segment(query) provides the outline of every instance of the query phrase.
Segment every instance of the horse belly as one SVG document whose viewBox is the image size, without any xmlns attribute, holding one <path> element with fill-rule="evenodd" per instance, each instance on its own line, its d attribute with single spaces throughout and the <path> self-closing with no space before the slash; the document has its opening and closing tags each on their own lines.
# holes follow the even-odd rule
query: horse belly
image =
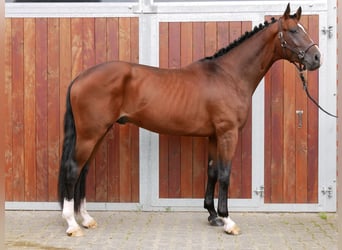
<svg viewBox="0 0 342 250">
<path fill-rule="evenodd" d="M 127 121 L 132 123 L 138 126 L 157 133 L 176 135 L 193 136 L 208 136 L 213 133 L 214 129 L 209 120 L 207 119 L 199 119 L 199 117 L 183 115 L 179 114 L 175 115 L 170 115 L 156 109 L 152 109 L 148 111 L 139 112 L 131 116 L 127 116 Z"/>
</svg>

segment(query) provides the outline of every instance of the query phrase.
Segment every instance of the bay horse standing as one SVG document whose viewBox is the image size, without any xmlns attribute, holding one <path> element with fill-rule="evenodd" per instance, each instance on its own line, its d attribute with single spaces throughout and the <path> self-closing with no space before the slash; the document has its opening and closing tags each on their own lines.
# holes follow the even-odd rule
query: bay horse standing
<svg viewBox="0 0 342 250">
<path fill-rule="evenodd" d="M 66 219 L 68 226 L 66 233 L 70 236 L 78 236 L 84 234 L 75 219 L 75 212 L 79 212 L 82 218 L 82 225 L 86 228 L 93 228 L 98 225 L 86 210 L 85 184 L 90 160 L 104 137 L 116 121 L 121 124 L 130 123 L 158 133 L 177 135 L 209 137 L 208 177 L 204 205 L 209 213 L 209 224 L 216 226 L 224 226 L 224 230 L 230 234 L 239 234 L 239 229 L 236 224 L 229 216 L 227 204 L 227 197 L 232 160 L 238 139 L 238 132 L 245 124 L 253 93 L 261 80 L 274 62 L 280 59 L 285 59 L 304 69 L 315 70 L 321 66 L 320 51 L 299 22 L 301 15 L 301 7 L 291 16 L 289 4 L 283 15 L 277 20 L 273 19 L 258 26 L 212 56 L 199 60 L 181 69 L 163 69 L 124 62 L 110 62 L 95 66 L 82 73 L 68 87 L 64 125 L 64 139 L 58 186 L 60 203 L 63 209 L 62 215 Z M 218 207 L 216 212 L 214 205 L 214 191 L 217 180 L 219 184 Z"/>
</svg>

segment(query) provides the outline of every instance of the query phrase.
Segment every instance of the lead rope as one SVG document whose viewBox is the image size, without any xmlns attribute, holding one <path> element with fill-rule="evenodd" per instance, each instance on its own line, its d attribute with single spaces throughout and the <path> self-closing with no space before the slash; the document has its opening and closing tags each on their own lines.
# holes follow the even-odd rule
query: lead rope
<svg viewBox="0 0 342 250">
<path fill-rule="evenodd" d="M 335 118 L 339 118 L 338 117 L 337 115 L 334 115 L 327 111 L 319 105 L 317 101 L 311 96 L 308 90 L 307 83 L 303 73 L 304 70 L 302 68 L 295 64 L 295 65 L 299 71 L 299 73 L 303 86 L 304 89 L 306 93 L 308 98 L 322 111 L 328 115 Z"/>
</svg>

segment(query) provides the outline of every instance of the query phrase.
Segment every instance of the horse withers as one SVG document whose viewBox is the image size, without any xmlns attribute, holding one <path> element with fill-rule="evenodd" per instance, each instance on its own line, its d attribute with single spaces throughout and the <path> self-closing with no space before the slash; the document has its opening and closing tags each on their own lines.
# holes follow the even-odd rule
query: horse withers
<svg viewBox="0 0 342 250">
<path fill-rule="evenodd" d="M 208 156 L 208 177 L 204 205 L 209 213 L 209 224 L 215 226 L 224 226 L 224 230 L 230 234 L 239 234 L 239 229 L 235 222 L 229 217 L 227 199 L 232 160 L 238 139 L 238 132 L 244 126 L 251 103 L 251 97 L 259 83 L 273 63 L 281 58 L 294 63 L 299 69 L 316 70 L 321 64 L 319 49 L 299 22 L 301 17 L 301 7 L 291 16 L 289 4 L 279 20 L 273 19 L 258 26 L 212 56 L 204 58 L 180 69 L 165 69 L 124 62 L 114 61 L 98 65 L 87 70 L 74 79 L 68 88 L 64 124 L 64 139 L 58 186 L 60 203 L 63 209 L 62 215 L 66 219 L 68 226 L 66 233 L 70 236 L 78 236 L 84 234 L 75 219 L 75 212 L 79 212 L 83 220 L 82 225 L 86 228 L 93 228 L 97 226 L 96 221 L 87 213 L 85 187 L 90 160 L 104 137 L 114 123 L 132 123 L 143 128 L 159 133 L 174 135 L 209 137 Z M 218 205 L 217 212 L 214 205 L 214 190 L 217 182 L 219 183 Z"/>
</svg>

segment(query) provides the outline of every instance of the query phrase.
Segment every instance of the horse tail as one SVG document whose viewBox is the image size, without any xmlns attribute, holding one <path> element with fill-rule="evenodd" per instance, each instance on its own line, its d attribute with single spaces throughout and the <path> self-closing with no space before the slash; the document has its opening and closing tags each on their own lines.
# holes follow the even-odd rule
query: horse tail
<svg viewBox="0 0 342 250">
<path fill-rule="evenodd" d="M 59 173 L 58 187 L 58 191 L 59 201 L 62 208 L 64 204 L 64 199 L 70 200 L 74 198 L 75 184 L 78 176 L 77 165 L 75 158 L 76 134 L 75 123 L 73 113 L 70 101 L 70 93 L 73 82 L 69 86 L 67 93 L 66 100 L 66 110 L 64 118 L 64 138 L 63 145 L 62 154 Z"/>
</svg>

